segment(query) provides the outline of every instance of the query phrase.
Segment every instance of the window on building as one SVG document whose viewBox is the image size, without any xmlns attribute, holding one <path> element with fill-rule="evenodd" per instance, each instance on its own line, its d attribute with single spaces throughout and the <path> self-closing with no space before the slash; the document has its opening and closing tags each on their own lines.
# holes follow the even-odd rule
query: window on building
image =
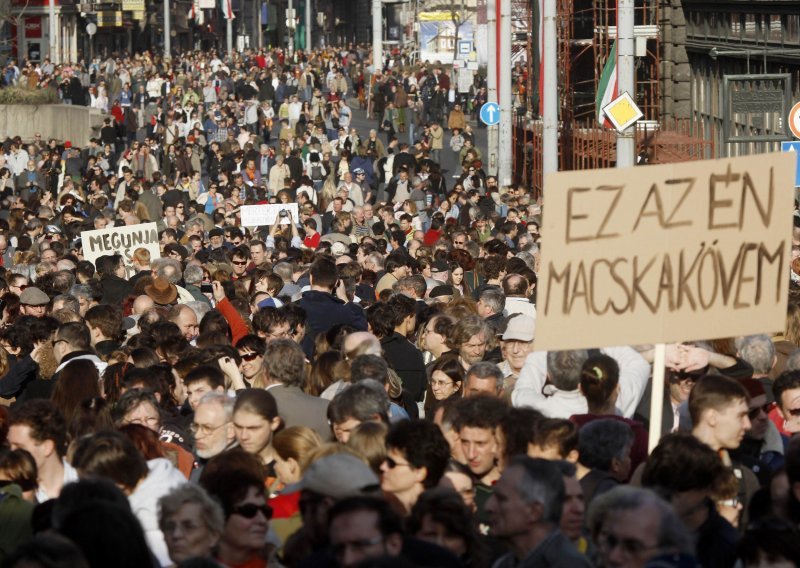
<svg viewBox="0 0 800 568">
<path fill-rule="evenodd" d="M 748 41 L 757 41 L 758 37 L 758 29 L 757 15 L 753 14 L 746 14 L 744 18 L 744 39 Z"/>
<path fill-rule="evenodd" d="M 781 43 L 783 39 L 783 17 L 779 14 L 774 14 L 769 16 L 769 31 L 768 40 L 771 42 L 776 42 Z"/>
<path fill-rule="evenodd" d="M 800 43 L 800 15 L 785 15 L 784 41 L 786 44 L 793 45 Z"/>
</svg>

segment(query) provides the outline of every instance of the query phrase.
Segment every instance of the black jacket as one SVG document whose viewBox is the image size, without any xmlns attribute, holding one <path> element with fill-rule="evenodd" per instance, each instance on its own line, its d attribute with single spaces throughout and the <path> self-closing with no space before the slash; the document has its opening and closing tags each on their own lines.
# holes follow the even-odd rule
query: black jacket
<svg viewBox="0 0 800 568">
<path fill-rule="evenodd" d="M 28 385 L 37 378 L 38 364 L 28 355 L 18 360 L 16 360 L 13 356 L 9 356 L 10 369 L 0 380 L 0 397 L 8 399 L 19 397 Z"/>
<path fill-rule="evenodd" d="M 120 305 L 127 296 L 133 293 L 133 287 L 128 281 L 114 275 L 104 275 L 100 280 L 100 284 L 103 291 L 103 296 L 101 300 L 102 304 Z"/>
<path fill-rule="evenodd" d="M 291 177 L 293 181 L 299 181 L 303 174 L 303 168 L 304 166 L 302 161 L 299 157 L 295 156 L 291 156 L 284 161 L 289 168 Z"/>
<path fill-rule="evenodd" d="M 306 311 L 307 331 L 302 343 L 303 350 L 309 358 L 313 356 L 314 350 L 314 340 L 317 334 L 328 331 L 333 326 L 343 324 L 350 325 L 361 331 L 367 331 L 367 323 L 366 316 L 361 306 L 351 302 L 345 303 L 330 293 L 313 290 L 305 292 L 297 304 Z"/>
<path fill-rule="evenodd" d="M 392 335 L 381 339 L 381 344 L 385 354 L 385 358 L 403 381 L 403 386 L 417 401 L 421 400 L 426 388 L 426 378 L 425 366 L 422 354 L 410 341 L 395 331 Z"/>
<path fill-rule="evenodd" d="M 413 175 L 417 168 L 417 163 L 415 157 L 406 152 L 400 152 L 395 157 L 393 163 L 393 175 L 397 175 L 401 168 L 405 166 L 409 172 L 409 178 Z"/>
</svg>

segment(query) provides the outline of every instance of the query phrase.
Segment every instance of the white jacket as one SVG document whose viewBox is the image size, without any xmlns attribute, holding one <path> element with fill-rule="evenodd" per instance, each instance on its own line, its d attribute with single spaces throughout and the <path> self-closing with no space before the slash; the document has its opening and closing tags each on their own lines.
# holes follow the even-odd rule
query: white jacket
<svg viewBox="0 0 800 568">
<path fill-rule="evenodd" d="M 148 461 L 149 473 L 128 498 L 132 510 L 141 524 L 144 531 L 149 548 L 159 561 L 162 566 L 169 566 L 173 564 L 169 556 L 163 534 L 159 527 L 158 520 L 158 500 L 174 488 L 188 482 L 183 474 L 177 469 L 166 458 L 158 458 Z"/>
<path fill-rule="evenodd" d="M 549 385 L 545 388 L 547 373 L 547 351 L 535 351 L 528 356 L 512 394 L 512 404 L 517 407 L 528 406 L 540 411 L 546 416 L 556 418 L 568 418 L 575 414 L 584 414 L 588 412 L 588 406 L 585 398 L 578 389 L 571 391 L 564 391 Z M 619 414 L 627 418 L 632 417 L 642 397 L 650 376 L 651 365 L 636 351 L 630 347 L 610 347 L 599 350 L 604 354 L 616 359 L 620 369 L 619 384 L 620 391 L 616 406 Z"/>
<path fill-rule="evenodd" d="M 521 314 L 529 316 L 535 320 L 537 314 L 535 305 L 526 298 L 520 297 L 507 297 L 504 306 L 505 315 L 509 316 L 513 314 Z"/>
</svg>

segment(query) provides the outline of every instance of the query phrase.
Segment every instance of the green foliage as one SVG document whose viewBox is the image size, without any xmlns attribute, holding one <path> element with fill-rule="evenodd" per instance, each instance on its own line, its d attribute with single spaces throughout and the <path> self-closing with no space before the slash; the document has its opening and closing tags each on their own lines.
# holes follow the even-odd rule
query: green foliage
<svg viewBox="0 0 800 568">
<path fill-rule="evenodd" d="M 51 88 L 46 88 L 30 89 L 16 86 L 18 87 L 10 87 L 0 88 L 0 105 L 35 105 L 58 104 L 60 101 L 56 90 Z"/>
</svg>

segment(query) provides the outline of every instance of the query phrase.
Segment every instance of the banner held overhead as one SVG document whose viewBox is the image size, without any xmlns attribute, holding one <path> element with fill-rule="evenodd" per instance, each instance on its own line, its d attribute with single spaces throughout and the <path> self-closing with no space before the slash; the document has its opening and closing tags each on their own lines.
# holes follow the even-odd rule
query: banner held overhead
<svg viewBox="0 0 800 568">
<path fill-rule="evenodd" d="M 794 157 L 787 152 L 763 155 L 645 167 L 553 173 L 546 178 L 547 204 L 543 214 L 542 234 L 546 236 L 539 280 L 536 350 L 551 350 L 662 343 L 771 332 L 783 329 L 789 284 L 795 167 Z"/>
</svg>

